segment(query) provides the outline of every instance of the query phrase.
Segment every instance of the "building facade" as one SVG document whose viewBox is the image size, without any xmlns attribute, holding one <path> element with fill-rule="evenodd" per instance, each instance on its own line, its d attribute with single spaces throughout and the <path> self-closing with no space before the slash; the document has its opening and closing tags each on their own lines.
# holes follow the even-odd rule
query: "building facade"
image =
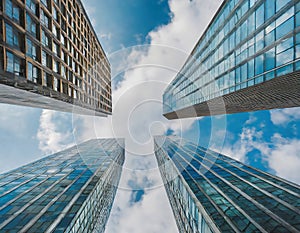
<svg viewBox="0 0 300 233">
<path fill-rule="evenodd" d="M 80 0 L 2 0 L 0 6 L 0 102 L 44 108 L 93 115 L 105 116 L 112 113 L 111 92 L 111 72 L 109 62 Z"/>
<path fill-rule="evenodd" d="M 71 232 L 103 232 L 111 210 L 120 177 L 124 160 L 124 141 L 113 139 L 104 139 L 100 140 L 92 140 L 58 153 L 52 155 L 7 173 L 0 175 L 0 232 Z"/>
<path fill-rule="evenodd" d="M 223 114 L 300 106 L 299 80 L 300 60 L 300 1 L 288 0 L 225 0 L 206 30 L 197 43 L 186 62 L 178 74 L 166 90 L 163 97 L 164 103 L 164 115 L 169 119 Z"/>
<path fill-rule="evenodd" d="M 300 232 L 300 187 L 283 179 L 264 172 L 244 164 L 221 154 L 206 149 L 177 137 L 155 137 L 155 146 L 156 156 L 167 193 L 180 232 L 204 233 L 211 232 Z"/>
</svg>

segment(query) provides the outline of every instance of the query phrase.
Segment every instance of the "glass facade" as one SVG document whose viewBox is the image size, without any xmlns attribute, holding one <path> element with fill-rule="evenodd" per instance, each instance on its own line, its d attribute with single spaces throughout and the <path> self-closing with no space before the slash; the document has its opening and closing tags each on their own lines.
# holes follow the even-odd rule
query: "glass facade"
<svg viewBox="0 0 300 233">
<path fill-rule="evenodd" d="M 111 80 L 111 70 L 109 62 L 80 0 L 51 0 L 47 1 L 27 0 L 2 0 L 0 6 L 0 85 L 7 85 L 14 88 L 16 93 L 20 89 L 28 91 L 28 93 L 20 92 L 14 94 L 20 97 L 24 97 L 25 101 L 19 101 L 20 106 L 26 104 L 27 96 L 34 93 L 47 97 L 49 105 L 45 106 L 45 101 L 34 96 L 30 100 L 32 106 L 64 111 L 73 111 L 72 104 L 84 109 L 88 115 L 106 116 L 112 113 Z M 20 70 L 12 70 L 6 59 L 11 54 L 20 61 Z M 31 65 L 37 68 L 38 81 L 33 80 L 30 74 Z M 51 75 L 51 83 L 46 81 L 43 76 Z M 10 103 L 8 99 L 0 99 L 0 102 Z M 83 88 L 85 85 L 92 91 L 89 92 Z M 58 85 L 53 85 L 55 79 Z M 36 98 L 36 102 L 31 101 Z"/>
<path fill-rule="evenodd" d="M 291 0 L 226 0 L 222 5 L 207 29 L 196 45 L 184 66 L 166 90 L 163 97 L 165 114 L 189 107 L 198 104 L 204 103 L 215 98 L 246 89 L 249 87 L 257 85 L 281 76 L 295 72 L 300 70 L 300 2 Z"/>
<path fill-rule="evenodd" d="M 177 223 L 180 232 L 191 232 L 195 233 L 210 232 L 300 232 L 300 187 L 283 179 L 261 171 L 218 153 L 201 147 L 190 142 L 176 137 L 155 137 L 155 153 L 166 189 Z"/>
<path fill-rule="evenodd" d="M 113 139 L 104 139 L 100 140 L 92 140 L 58 153 L 54 154 L 42 159 L 4 174 L 0 175 L 0 232 L 94 232 L 104 232 L 105 226 L 109 216 L 120 177 L 124 160 L 124 141 Z"/>
</svg>

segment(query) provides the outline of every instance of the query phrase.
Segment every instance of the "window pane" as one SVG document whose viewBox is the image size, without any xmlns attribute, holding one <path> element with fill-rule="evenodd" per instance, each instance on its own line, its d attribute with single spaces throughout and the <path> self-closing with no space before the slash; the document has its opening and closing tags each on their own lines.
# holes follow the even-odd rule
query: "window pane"
<svg viewBox="0 0 300 233">
<path fill-rule="evenodd" d="M 13 45 L 13 31 L 12 27 L 8 24 L 6 24 L 6 43 L 10 44 L 8 45 Z"/>
<path fill-rule="evenodd" d="M 278 11 L 289 2 L 291 1 L 289 0 L 276 0 L 276 11 Z"/>
<path fill-rule="evenodd" d="M 285 51 L 277 55 L 276 60 L 276 65 L 279 66 L 280 66 L 287 63 L 292 61 L 294 57 L 294 49 L 292 48 L 290 49 Z"/>
<path fill-rule="evenodd" d="M 262 4 L 256 11 L 256 28 L 257 28 L 263 24 L 264 22 L 264 4 Z"/>
<path fill-rule="evenodd" d="M 45 51 L 42 51 L 42 64 L 43 66 L 47 66 L 47 57 L 46 59 L 47 56 Z"/>
<path fill-rule="evenodd" d="M 20 8 L 18 6 L 14 5 L 13 8 L 13 19 L 19 22 L 20 18 Z"/>
<path fill-rule="evenodd" d="M 248 78 L 250 78 L 254 77 L 254 60 L 253 59 L 249 61 L 248 64 Z"/>
<path fill-rule="evenodd" d="M 274 48 L 272 49 L 265 53 L 267 54 L 264 56 L 266 56 L 265 60 L 266 58 L 265 62 L 266 60 L 266 71 L 270 70 L 275 68 L 275 50 Z"/>
<path fill-rule="evenodd" d="M 280 26 L 276 28 L 276 40 L 277 40 L 286 35 L 291 31 L 294 29 L 294 17 L 292 17 L 284 23 L 280 25 Z"/>
<path fill-rule="evenodd" d="M 13 12 L 13 8 L 12 1 L 10 0 L 6 0 L 5 5 L 5 12 L 8 17 L 12 18 Z"/>
<path fill-rule="evenodd" d="M 263 73 L 264 69 L 264 62 L 263 64 L 264 59 L 263 55 L 261 55 L 255 58 L 255 75 L 257 75 Z"/>
<path fill-rule="evenodd" d="M 26 0 L 26 5 L 32 12 L 36 13 L 36 4 L 31 0 Z"/>
<path fill-rule="evenodd" d="M 266 8 L 265 6 L 266 12 L 265 12 L 266 14 L 266 19 L 270 18 L 271 17 L 275 14 L 275 1 L 266 1 Z"/>
<path fill-rule="evenodd" d="M 293 47 L 294 43 L 294 41 L 293 37 L 290 38 L 283 41 L 277 46 L 276 51 L 277 54 L 290 48 Z"/>
<path fill-rule="evenodd" d="M 29 62 L 28 61 L 27 68 L 28 68 L 27 75 L 28 80 L 33 81 L 33 77 L 32 72 L 33 74 L 32 70 L 33 72 L 33 65 Z"/>
<path fill-rule="evenodd" d="M 12 53 L 8 52 L 7 53 L 7 67 L 6 71 L 13 73 L 14 73 L 14 55 Z"/>
</svg>

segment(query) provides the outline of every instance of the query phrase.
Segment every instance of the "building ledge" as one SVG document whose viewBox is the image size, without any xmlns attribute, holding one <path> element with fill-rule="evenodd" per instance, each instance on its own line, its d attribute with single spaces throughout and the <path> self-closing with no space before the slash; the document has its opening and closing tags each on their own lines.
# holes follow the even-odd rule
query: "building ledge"
<svg viewBox="0 0 300 233">
<path fill-rule="evenodd" d="M 300 70 L 292 73 L 278 77 L 250 87 L 245 88 L 205 102 L 164 114 L 165 117 L 170 120 L 175 119 L 220 115 L 255 111 L 297 107 L 300 107 Z"/>
</svg>

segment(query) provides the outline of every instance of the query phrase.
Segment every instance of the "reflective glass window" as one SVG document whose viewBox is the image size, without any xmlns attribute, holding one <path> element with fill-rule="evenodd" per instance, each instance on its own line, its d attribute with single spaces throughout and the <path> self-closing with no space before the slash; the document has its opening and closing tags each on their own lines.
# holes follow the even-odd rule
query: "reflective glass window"
<svg viewBox="0 0 300 233">
<path fill-rule="evenodd" d="M 59 61 L 55 61 L 54 64 L 53 70 L 54 72 L 59 73 L 60 68 L 60 64 Z"/>
<path fill-rule="evenodd" d="M 40 15 L 41 15 L 40 20 L 41 18 L 41 23 L 48 28 L 50 28 L 50 18 L 42 9 Z"/>
<path fill-rule="evenodd" d="M 276 70 L 276 75 L 279 76 L 287 74 L 292 72 L 293 70 L 293 64 L 288 64 L 290 65 L 286 65 Z"/>
<path fill-rule="evenodd" d="M 245 64 L 241 66 L 241 80 L 242 82 L 247 80 L 248 76 L 248 70 L 247 63 L 245 63 Z"/>
<path fill-rule="evenodd" d="M 36 13 L 36 8 L 37 10 L 36 3 L 33 1 L 35 0 L 26 0 L 26 4 L 27 8 L 31 10 L 35 15 Z"/>
<path fill-rule="evenodd" d="M 248 28 L 249 34 L 253 33 L 255 30 L 255 12 L 254 12 L 249 16 L 248 21 Z"/>
<path fill-rule="evenodd" d="M 267 34 L 266 33 L 265 40 L 266 46 L 268 46 L 274 43 L 275 41 L 275 30 L 272 31 Z"/>
<path fill-rule="evenodd" d="M 257 34 L 255 40 L 256 49 L 255 47 L 256 51 L 257 52 L 258 52 L 264 48 L 264 40 L 265 42 L 264 37 L 264 30 L 263 30 Z"/>
<path fill-rule="evenodd" d="M 43 85 L 48 87 L 52 89 L 53 87 L 53 79 L 51 75 L 45 72 L 43 74 L 43 78 L 44 80 Z M 63 204 L 62 202 L 61 204 Z"/>
<path fill-rule="evenodd" d="M 6 0 L 5 3 L 5 12 L 7 16 L 19 23 L 20 23 L 20 7 L 10 0 Z"/>
<path fill-rule="evenodd" d="M 256 28 L 257 28 L 263 24 L 264 22 L 264 2 L 256 11 Z"/>
<path fill-rule="evenodd" d="M 296 15 L 296 26 L 299 27 L 300 25 L 300 13 L 299 11 Z"/>
<path fill-rule="evenodd" d="M 16 75 L 21 76 L 23 75 L 23 72 L 24 68 L 21 62 L 21 59 L 16 56 L 12 53 L 8 51 L 7 52 L 6 56 L 7 58 L 7 64 L 6 71 L 13 73 Z"/>
<path fill-rule="evenodd" d="M 294 58 L 294 49 L 292 48 L 287 50 L 283 52 L 282 52 L 279 54 L 277 54 L 276 59 L 276 65 L 279 66 L 280 66 L 286 63 L 291 62 Z"/>
<path fill-rule="evenodd" d="M 298 59 L 296 58 L 300 58 L 300 45 L 297 45 L 296 48 L 295 58 Z"/>
<path fill-rule="evenodd" d="M 290 19 L 286 21 L 276 28 L 276 40 L 277 40 L 286 35 L 294 29 L 294 17 L 291 17 Z"/>
<path fill-rule="evenodd" d="M 288 3 L 292 0 L 276 0 L 276 11 L 278 11 Z"/>
<path fill-rule="evenodd" d="M 27 12 L 26 17 L 26 27 L 27 31 L 31 33 L 33 35 L 38 39 L 37 27 L 37 23 L 33 20 L 29 14 Z"/>
<path fill-rule="evenodd" d="M 47 47 L 51 49 L 52 49 L 51 46 L 51 38 L 43 29 L 42 31 L 42 44 Z"/>
<path fill-rule="evenodd" d="M 45 6 L 49 9 L 50 9 L 50 1 L 48 0 L 41 0 L 42 4 Z"/>
<path fill-rule="evenodd" d="M 275 48 L 272 49 L 266 52 L 265 56 L 266 70 L 267 71 L 271 70 L 275 68 Z"/>
<path fill-rule="evenodd" d="M 254 59 L 253 59 L 249 61 L 248 64 L 248 78 L 250 78 L 254 77 Z"/>
<path fill-rule="evenodd" d="M 13 40 L 14 42 L 13 35 L 13 30 L 12 26 L 11 26 L 8 24 L 6 24 L 6 43 L 11 44 L 9 45 L 13 45 L 14 44 Z"/>
<path fill-rule="evenodd" d="M 37 47 L 28 37 L 27 40 L 27 56 L 29 56 L 35 60 L 37 60 Z"/>
<path fill-rule="evenodd" d="M 265 3 L 265 9 L 266 19 L 268 19 L 274 15 L 275 13 L 275 1 L 271 1 L 267 0 Z"/>
<path fill-rule="evenodd" d="M 42 65 L 47 66 L 47 54 L 43 49 L 42 54 Z"/>
<path fill-rule="evenodd" d="M 14 73 L 14 55 L 12 53 L 8 52 L 7 53 L 7 64 L 6 71 L 13 73 Z"/>
<path fill-rule="evenodd" d="M 7 44 L 12 45 L 10 46 L 16 47 L 21 50 L 22 42 L 22 38 L 21 34 L 10 25 L 9 24 L 5 24 L 6 28 L 6 40 Z"/>
<path fill-rule="evenodd" d="M 58 79 L 54 77 L 54 80 L 53 87 L 55 91 L 60 91 L 60 83 Z"/>
<path fill-rule="evenodd" d="M 28 62 L 27 65 L 27 79 L 31 81 L 36 82 L 38 77 L 38 71 L 37 67 L 35 67 L 32 63 Z"/>
<path fill-rule="evenodd" d="M 241 82 L 240 68 L 239 66 L 237 69 L 236 67 L 235 74 L 236 81 L 234 82 L 239 83 Z"/>
<path fill-rule="evenodd" d="M 265 56 L 261 55 L 255 58 L 255 75 L 256 75 L 260 74 L 264 72 L 264 57 Z"/>
<path fill-rule="evenodd" d="M 56 8 L 54 7 L 53 6 L 53 11 L 52 15 L 55 20 L 57 21 L 58 19 L 58 13 Z"/>
<path fill-rule="evenodd" d="M 286 39 L 282 41 L 278 46 L 277 44 L 276 51 L 277 54 L 290 48 L 293 47 L 294 43 L 294 38 L 292 37 L 287 39 Z"/>
</svg>

